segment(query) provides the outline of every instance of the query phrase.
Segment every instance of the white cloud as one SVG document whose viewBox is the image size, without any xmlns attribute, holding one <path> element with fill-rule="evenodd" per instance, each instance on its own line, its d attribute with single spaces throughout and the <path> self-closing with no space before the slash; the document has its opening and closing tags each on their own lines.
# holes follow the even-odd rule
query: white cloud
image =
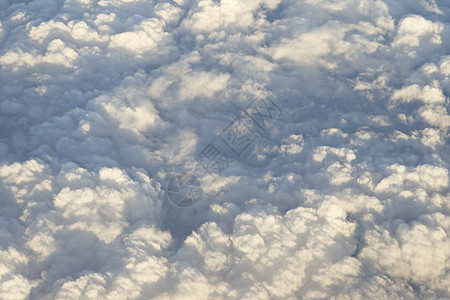
<svg viewBox="0 0 450 300">
<path fill-rule="evenodd" d="M 405 87 L 401 88 L 401 89 L 394 92 L 391 98 L 392 101 L 400 101 L 406 103 L 410 102 L 416 99 L 420 100 L 424 103 L 433 104 L 440 104 L 445 103 L 446 99 L 442 91 L 439 87 L 434 87 L 427 85 L 422 88 L 421 89 L 419 85 L 416 84 Z"/>
<path fill-rule="evenodd" d="M 180 85 L 179 95 L 181 100 L 187 99 L 191 99 L 198 96 L 210 98 L 218 91 L 225 89 L 227 83 L 230 78 L 230 74 L 212 74 L 208 72 L 192 72 L 194 73 L 186 74 L 182 79 Z"/>
<path fill-rule="evenodd" d="M 431 128 L 427 128 L 422 131 L 422 135 L 421 140 L 423 144 L 431 147 L 434 148 L 439 145 L 440 146 L 444 145 L 444 140 L 443 140 L 441 132 L 439 130 Z"/>
<path fill-rule="evenodd" d="M 437 14 L 441 14 L 442 15 L 443 13 L 441 9 L 439 9 L 439 7 L 435 0 L 421 0 L 420 3 L 426 10 Z"/>
<path fill-rule="evenodd" d="M 129 32 L 124 32 L 112 35 L 111 40 L 110 47 L 118 50 L 123 49 L 131 54 L 140 57 L 146 54 L 149 55 L 157 48 L 158 44 L 163 42 L 168 35 L 164 30 L 162 21 L 158 19 L 150 19 L 146 21 L 142 21 L 140 24 L 134 26 Z"/>
<path fill-rule="evenodd" d="M 376 189 L 380 191 L 385 191 L 389 190 L 393 188 L 399 188 L 403 185 L 410 181 L 411 181 L 426 189 L 432 190 L 439 190 L 440 188 L 448 186 L 448 173 L 446 169 L 428 165 L 424 165 L 418 166 L 413 172 L 408 172 L 406 166 L 397 165 L 393 165 L 387 168 L 393 171 L 393 173 L 379 182 L 377 185 Z"/>
<path fill-rule="evenodd" d="M 0 19 L 0 299 L 362 299 L 450 299 L 450 243 L 448 147 L 450 73 L 448 3 L 432 0 L 396 1 L 387 0 L 305 1 L 275 0 L 129 1 L 103 0 L 98 2 L 71 0 L 59 5 L 47 0 L 36 0 L 26 3 L 2 1 Z M 183 209 L 168 201 L 168 183 L 173 175 L 191 171 L 201 151 L 211 142 L 232 160 L 223 174 L 200 174 L 203 196 L 195 205 Z M 257 137 L 239 157 L 218 136 L 238 115 L 243 116 Z M 254 118 L 267 120 L 259 126 L 246 115 L 244 108 L 254 100 L 269 97 L 283 112 L 277 115 L 259 102 Z"/>
<path fill-rule="evenodd" d="M 255 0 L 243 2 L 234 0 L 226 0 L 218 2 L 207 0 L 202 0 L 197 4 L 197 8 L 189 19 L 185 20 L 185 26 L 191 29 L 195 33 L 210 33 L 214 31 L 231 29 L 232 30 L 246 29 L 254 24 L 263 21 L 258 18 L 255 19 L 254 15 L 261 6 L 265 6 L 269 9 L 275 9 L 281 1 L 279 0 Z"/>
<path fill-rule="evenodd" d="M 330 24 L 326 27 L 315 31 L 302 34 L 295 39 L 294 40 L 288 39 L 282 42 L 282 46 L 278 47 L 273 50 L 273 58 L 278 60 L 283 58 L 293 60 L 298 63 L 305 64 L 315 64 L 321 57 L 331 53 L 332 52 L 340 52 L 338 43 L 343 39 L 345 32 L 341 29 L 339 29 L 339 24 Z"/>
<path fill-rule="evenodd" d="M 426 42 L 430 42 L 434 44 L 439 44 L 442 42 L 440 34 L 442 32 L 443 28 L 442 24 L 436 23 L 426 19 L 421 16 L 415 15 L 407 17 L 400 22 L 395 39 L 393 43 L 394 47 L 403 46 L 416 47 L 420 45 L 421 41 Z"/>
<path fill-rule="evenodd" d="M 444 129 L 447 129 L 450 125 L 450 117 L 446 108 L 442 105 L 438 106 L 425 106 L 420 109 L 420 114 L 430 125 L 440 127 Z"/>
</svg>

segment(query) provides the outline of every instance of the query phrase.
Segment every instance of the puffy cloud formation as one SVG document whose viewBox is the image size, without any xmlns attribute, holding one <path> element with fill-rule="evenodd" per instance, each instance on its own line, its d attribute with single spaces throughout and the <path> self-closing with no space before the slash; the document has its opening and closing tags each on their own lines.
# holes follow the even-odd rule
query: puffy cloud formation
<svg viewBox="0 0 450 300">
<path fill-rule="evenodd" d="M 220 0 L 126 1 L 108 0 L 22 1 L 0 0 L 0 299 L 428 299 L 450 299 L 450 184 L 449 179 L 450 3 L 436 0 L 395 1 L 391 0 Z M 229 167 L 219 175 L 197 174 L 203 194 L 195 205 L 180 209 L 168 199 L 167 187 L 173 175 L 187 174 L 193 167 L 196 158 L 211 142 L 229 152 Z M 259 119 L 247 120 L 256 140 L 239 157 L 227 148 L 224 131 L 250 108 L 259 110 Z M 260 99 L 271 99 L 278 109 Z"/>
</svg>

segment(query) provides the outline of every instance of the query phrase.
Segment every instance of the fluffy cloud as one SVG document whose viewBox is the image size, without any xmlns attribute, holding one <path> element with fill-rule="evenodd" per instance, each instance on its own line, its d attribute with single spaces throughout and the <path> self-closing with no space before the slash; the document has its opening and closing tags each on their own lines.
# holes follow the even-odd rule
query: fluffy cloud
<svg viewBox="0 0 450 300">
<path fill-rule="evenodd" d="M 0 1 L 0 253 L 0 299 L 323 299 L 450 298 L 449 111 L 450 74 L 448 4 L 433 0 L 399 1 L 384 0 L 368 1 L 213 0 L 135 1 L 36 0 L 24 2 Z M 229 162 L 222 174 L 197 171 L 189 184 L 201 183 L 202 197 L 193 206 L 181 208 L 171 203 L 167 189 L 174 175 L 184 178 L 195 166 L 199 157 L 212 142 Z M 251 128 L 254 139 L 239 156 L 223 134 L 238 115 L 247 121 L 234 133 Z M 271 98 L 277 109 L 251 101 Z"/>
<path fill-rule="evenodd" d="M 419 46 L 422 40 L 436 44 L 440 44 L 442 42 L 441 39 L 440 34 L 443 29 L 442 25 L 438 23 L 433 23 L 432 21 L 428 20 L 421 16 L 413 16 L 407 17 L 401 21 L 398 28 L 396 37 L 393 43 L 394 46 L 398 46 L 415 47 Z"/>
</svg>

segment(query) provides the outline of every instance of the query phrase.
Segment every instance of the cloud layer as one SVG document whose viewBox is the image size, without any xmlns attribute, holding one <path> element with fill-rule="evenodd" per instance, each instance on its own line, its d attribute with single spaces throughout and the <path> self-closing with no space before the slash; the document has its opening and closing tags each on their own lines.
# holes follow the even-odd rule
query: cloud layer
<svg viewBox="0 0 450 300">
<path fill-rule="evenodd" d="M 450 299 L 450 189 L 449 182 L 450 4 L 439 0 L 392 1 L 388 0 L 302 1 L 280 0 L 230 0 L 118 1 L 114 0 L 20 1 L 0 0 L 0 299 L 406 299 Z M 204 195 L 195 205 L 181 209 L 168 200 L 166 189 L 172 176 L 190 172 L 199 153 L 212 141 L 227 149 L 219 135 L 254 99 L 272 99 L 283 112 L 262 130 L 254 125 L 257 140 L 239 157 L 227 150 L 233 162 L 223 174 L 200 174 Z"/>
</svg>

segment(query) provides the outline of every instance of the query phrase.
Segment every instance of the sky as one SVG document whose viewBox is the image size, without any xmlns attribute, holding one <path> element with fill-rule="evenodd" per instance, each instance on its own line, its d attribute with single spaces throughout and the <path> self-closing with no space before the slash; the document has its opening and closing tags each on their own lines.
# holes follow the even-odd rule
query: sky
<svg viewBox="0 0 450 300">
<path fill-rule="evenodd" d="M 450 299 L 450 196 L 449 177 L 450 153 L 450 3 L 445 0 L 145 0 L 0 0 L 0 299 Z"/>
</svg>

